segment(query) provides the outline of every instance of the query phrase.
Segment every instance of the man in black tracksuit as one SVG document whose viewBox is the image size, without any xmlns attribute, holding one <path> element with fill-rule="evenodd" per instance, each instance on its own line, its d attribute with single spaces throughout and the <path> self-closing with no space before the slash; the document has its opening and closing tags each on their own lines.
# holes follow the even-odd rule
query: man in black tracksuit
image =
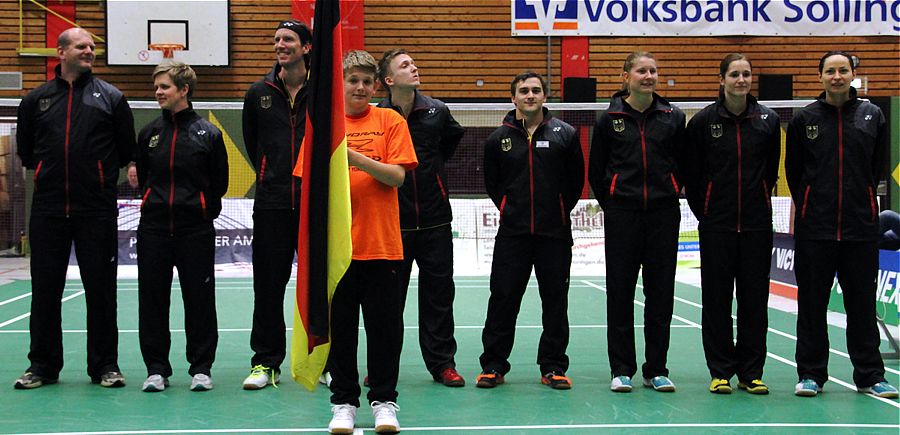
<svg viewBox="0 0 900 435">
<path fill-rule="evenodd" d="M 845 53 L 826 57 L 840 59 L 847 73 L 841 77 L 830 71 L 833 77 L 821 76 L 827 92 L 795 115 L 788 127 L 785 166 L 787 179 L 795 206 L 794 233 L 796 248 L 795 270 L 798 288 L 798 306 L 796 359 L 799 381 L 795 394 L 814 397 L 828 379 L 827 365 L 829 356 L 826 311 L 836 273 L 841 288 L 847 320 L 847 349 L 854 367 L 853 381 L 862 392 L 885 381 L 883 361 L 879 352 L 880 339 L 876 324 L 875 301 L 879 229 L 876 188 L 884 173 L 888 139 L 887 124 L 878 106 L 857 98 L 856 90 L 849 86 L 852 76 Z M 844 99 L 832 99 L 842 86 Z M 893 394 L 881 397 L 897 397 L 895 388 Z M 810 380 L 816 384 L 803 385 Z"/>
<path fill-rule="evenodd" d="M 570 213 L 580 197 L 584 184 L 584 162 L 582 149 L 576 130 L 565 122 L 552 117 L 543 104 L 546 100 L 546 84 L 541 76 L 531 71 L 517 76 L 511 83 L 512 100 L 517 108 L 506 115 L 502 126 L 493 132 L 485 142 L 484 155 L 484 175 L 486 190 L 500 213 L 500 227 L 495 241 L 490 282 L 491 293 L 482 338 L 484 351 L 480 357 L 482 373 L 477 380 L 477 387 L 490 388 L 503 383 L 505 374 L 510 370 L 509 358 L 514 340 L 516 319 L 533 267 L 537 278 L 542 305 L 542 331 L 537 358 L 543 383 L 555 389 L 571 389 L 571 382 L 565 375 L 569 361 L 566 352 L 569 336 L 567 305 L 572 246 Z"/>
<path fill-rule="evenodd" d="M 253 322 L 250 343 L 254 354 L 251 360 L 251 374 L 244 380 L 243 389 L 254 390 L 279 382 L 280 366 L 286 357 L 286 327 L 283 312 L 285 289 L 290 278 L 298 241 L 300 194 L 300 179 L 292 175 L 304 135 L 306 119 L 307 65 L 311 45 L 311 33 L 304 24 L 290 20 L 279 24 L 275 36 L 275 50 L 277 61 L 271 71 L 261 80 L 253 84 L 245 96 L 242 115 L 244 145 L 257 174 L 253 219 L 254 223 L 253 252 L 254 301 Z"/>
<path fill-rule="evenodd" d="M 418 70 L 412 58 L 402 48 L 386 51 L 379 63 L 379 79 L 389 92 L 389 98 L 383 99 L 377 106 L 394 109 L 406 118 L 419 163 L 413 171 L 409 171 L 398 193 L 400 208 L 400 223 L 404 249 L 404 261 L 400 272 L 401 306 L 405 306 L 413 260 L 418 266 L 419 343 L 426 367 L 436 381 L 448 386 L 461 387 L 466 382 L 456 371 L 454 358 L 457 348 L 454 332 L 453 303 L 455 295 L 453 276 L 453 250 L 451 224 L 452 215 L 446 182 L 445 164 L 452 156 L 465 131 L 453 117 L 444 102 L 423 95 L 417 90 L 419 83 Z"/>
<path fill-rule="evenodd" d="M 672 315 L 680 218 L 678 158 L 683 157 L 684 113 L 654 92 L 646 97 L 652 99 L 641 112 L 625 101 L 632 95 L 626 90 L 614 94 L 607 111 L 600 116 L 593 132 L 588 179 L 605 216 L 608 347 L 609 361 L 613 380 L 627 376 L 627 388 L 610 387 L 615 391 L 631 391 L 630 379 L 637 371 L 634 335 L 633 303 L 639 271 L 643 274 L 645 359 L 642 370 L 645 385 L 657 388 L 652 382 L 655 378 L 668 379 L 667 356 Z M 675 391 L 673 387 L 658 391 Z"/>
<path fill-rule="evenodd" d="M 190 91 L 177 102 L 174 98 L 163 99 L 159 83 L 156 94 L 163 114 L 142 128 L 138 136 L 138 148 L 135 159 L 140 183 L 144 190 L 137 236 L 139 299 L 139 334 L 141 351 L 149 377 L 162 376 L 162 384 L 150 385 L 151 379 L 144 383 L 144 391 L 158 391 L 165 388 L 166 379 L 172 375 L 169 353 L 171 343 L 169 325 L 170 304 L 173 268 L 177 269 L 184 307 L 187 360 L 190 364 L 188 373 L 194 377 L 193 390 L 211 389 L 213 384 L 197 385 L 198 378 L 209 378 L 216 351 L 218 338 L 215 299 L 214 259 L 215 255 L 215 231 L 213 222 L 223 208 L 221 199 L 228 189 L 228 161 L 222 134 L 217 127 L 197 114 L 187 100 L 193 90 L 196 77 L 188 65 L 173 62 L 160 64 L 155 70 L 154 79 L 158 84 L 162 75 L 179 89 L 186 88 Z"/>
<path fill-rule="evenodd" d="M 772 110 L 759 104 L 752 95 L 746 95 L 744 111 L 736 115 L 726 108 L 726 97 L 723 91 L 718 100 L 693 116 L 688 124 L 688 158 L 684 173 L 688 203 L 699 222 L 703 308 L 702 333 L 707 364 L 712 378 L 728 380 L 736 374 L 742 388 L 749 388 L 755 380 L 761 380 L 766 357 L 767 307 L 773 231 L 772 226 L 771 191 L 777 179 L 781 145 L 781 130 L 779 116 Z M 732 295 L 737 292 L 737 343 L 732 332 Z"/>
<path fill-rule="evenodd" d="M 135 145 L 133 117 L 126 99 L 118 89 L 91 74 L 95 46 L 90 35 L 82 29 L 72 28 L 60 34 L 58 52 L 61 64 L 55 68 L 57 77 L 27 94 L 18 108 L 17 144 L 19 157 L 26 168 L 34 170 L 34 191 L 29 230 L 32 253 L 31 261 L 32 295 L 30 325 L 31 345 L 28 357 L 32 364 L 16 382 L 14 388 L 37 388 L 44 384 L 55 383 L 63 366 L 63 351 L 61 321 L 61 302 L 70 252 L 73 242 L 85 291 L 87 310 L 87 371 L 93 382 L 106 386 L 125 386 L 117 362 L 117 220 L 116 187 L 119 170 L 131 160 Z"/>
</svg>

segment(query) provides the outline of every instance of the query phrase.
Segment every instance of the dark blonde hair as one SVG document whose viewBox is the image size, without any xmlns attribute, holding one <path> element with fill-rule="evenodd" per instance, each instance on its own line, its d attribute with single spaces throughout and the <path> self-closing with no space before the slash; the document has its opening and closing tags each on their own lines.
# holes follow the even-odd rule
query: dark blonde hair
<svg viewBox="0 0 900 435">
<path fill-rule="evenodd" d="M 188 85 L 188 97 L 192 96 L 197 80 L 196 72 L 187 64 L 179 61 L 169 60 L 165 60 L 154 69 L 152 76 L 154 79 L 159 75 L 164 73 L 169 75 L 177 88 L 181 89 Z"/>
<path fill-rule="evenodd" d="M 629 72 L 633 67 L 637 60 L 643 57 L 651 59 L 655 62 L 656 60 L 652 53 L 644 51 L 635 51 L 628 55 L 623 65 L 623 72 Z M 622 84 L 621 90 L 628 91 L 628 86 L 627 82 Z"/>
<path fill-rule="evenodd" d="M 378 62 L 377 69 L 378 73 L 377 76 L 377 80 L 382 84 L 385 89 L 388 89 L 388 85 L 385 81 L 386 77 L 391 74 L 390 65 L 393 59 L 397 56 L 403 54 L 409 54 L 404 48 L 393 48 L 385 51 L 382 57 Z"/>
<path fill-rule="evenodd" d="M 640 51 L 635 51 L 628 55 L 623 65 L 623 72 L 629 72 L 634 65 L 637 59 L 644 57 L 655 60 L 655 57 L 650 52 Z"/>
<path fill-rule="evenodd" d="M 370 73 L 374 76 L 377 76 L 378 71 L 378 67 L 374 58 L 367 51 L 361 50 L 351 50 L 344 55 L 342 65 L 343 73 L 344 75 L 348 74 L 351 70 L 356 69 L 366 73 Z"/>
</svg>

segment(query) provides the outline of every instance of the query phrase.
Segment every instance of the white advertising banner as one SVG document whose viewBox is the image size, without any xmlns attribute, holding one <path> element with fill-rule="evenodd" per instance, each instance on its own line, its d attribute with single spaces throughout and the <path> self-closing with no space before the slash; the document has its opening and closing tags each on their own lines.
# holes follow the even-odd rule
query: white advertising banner
<svg viewBox="0 0 900 435">
<path fill-rule="evenodd" d="M 900 36 L 900 0 L 511 0 L 512 36 L 653 36 L 660 37 L 750 35 L 761 36 Z"/>
</svg>

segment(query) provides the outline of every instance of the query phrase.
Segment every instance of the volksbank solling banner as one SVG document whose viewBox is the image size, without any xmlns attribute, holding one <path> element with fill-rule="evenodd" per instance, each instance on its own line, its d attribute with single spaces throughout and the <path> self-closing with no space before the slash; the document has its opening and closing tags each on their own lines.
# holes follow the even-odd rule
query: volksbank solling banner
<svg viewBox="0 0 900 435">
<path fill-rule="evenodd" d="M 570 36 L 574 35 L 597 36 L 718 36 L 733 35 L 780 36 L 845 36 L 900 35 L 900 0 L 510 0 L 512 4 L 512 36 Z"/>
</svg>

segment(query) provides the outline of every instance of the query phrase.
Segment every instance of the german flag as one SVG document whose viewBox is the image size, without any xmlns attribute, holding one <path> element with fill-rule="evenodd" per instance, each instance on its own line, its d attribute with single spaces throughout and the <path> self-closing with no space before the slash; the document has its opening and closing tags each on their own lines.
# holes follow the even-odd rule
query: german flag
<svg viewBox="0 0 900 435">
<path fill-rule="evenodd" d="M 301 158 L 294 170 L 294 174 L 303 178 L 301 193 L 301 214 L 299 228 L 296 302 L 291 349 L 291 370 L 293 379 L 312 392 L 326 363 L 330 346 L 330 304 L 336 287 L 349 266 L 352 253 L 349 177 L 344 120 L 340 2 L 328 0 L 316 0 L 307 111 L 306 132 L 302 145 Z"/>
</svg>

